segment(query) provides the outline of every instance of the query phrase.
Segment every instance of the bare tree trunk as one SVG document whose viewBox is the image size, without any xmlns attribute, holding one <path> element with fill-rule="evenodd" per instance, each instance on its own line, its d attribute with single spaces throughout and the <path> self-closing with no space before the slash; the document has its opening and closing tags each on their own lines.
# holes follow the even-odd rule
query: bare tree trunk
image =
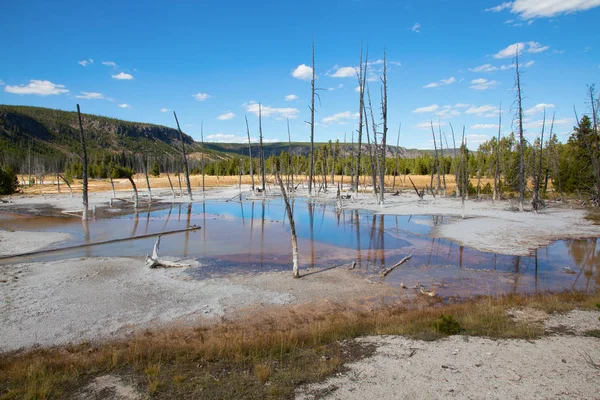
<svg viewBox="0 0 600 400">
<path fill-rule="evenodd" d="M 178 171 L 177 177 L 178 175 L 178 181 L 179 187 L 180 197 L 183 197 L 183 194 L 181 180 L 181 172 Z"/>
<path fill-rule="evenodd" d="M 312 194 L 313 179 L 314 169 L 314 124 L 315 102 L 315 73 L 314 50 L 314 40 L 312 46 L 312 68 L 311 91 L 311 106 L 310 137 L 311 144 L 310 151 L 310 160 L 309 183 L 309 196 L 313 195 Z"/>
<path fill-rule="evenodd" d="M 180 126 L 175 112 L 174 110 L 174 115 L 179 132 L 180 139 L 181 143 L 183 160 L 184 170 L 186 180 L 187 190 L 190 201 L 193 201 L 192 192 L 189 175 L 189 171 L 188 166 L 186 154 L 183 134 L 180 128 Z"/>
<path fill-rule="evenodd" d="M 77 104 L 77 109 L 80 131 L 80 141 L 82 146 L 83 164 L 83 208 L 84 206 L 82 217 L 83 221 L 88 219 L 88 183 L 87 166 L 88 162 L 87 157 L 87 153 L 81 115 L 80 108 L 79 104 Z"/>
<path fill-rule="evenodd" d="M 280 176 L 277 172 L 277 179 L 281 190 L 285 205 L 288 218 L 290 225 L 290 230 L 292 250 L 293 274 L 294 279 L 300 277 L 299 271 L 298 260 L 298 252 L 297 239 L 294 220 L 293 214 L 285 188 Z"/>
<path fill-rule="evenodd" d="M 28 185 L 31 186 L 32 184 L 31 179 L 32 175 L 31 166 L 31 140 L 30 138 L 28 145 L 29 143 L 28 150 Z"/>
<path fill-rule="evenodd" d="M 133 173 L 132 175 L 128 175 L 128 179 L 130 182 L 132 186 L 134 193 L 134 208 L 136 208 L 137 209 L 139 204 L 139 200 L 137 188 L 133 179 Z"/>
<path fill-rule="evenodd" d="M 344 175 L 345 171 L 346 163 L 345 151 L 341 151 L 341 153 L 340 155 L 342 159 L 341 184 L 341 189 L 343 189 L 344 181 Z M 344 144 L 343 149 L 347 148 L 346 147 L 346 131 L 344 134 Z"/>
<path fill-rule="evenodd" d="M 372 148 L 370 140 L 369 130 L 368 123 L 365 123 L 366 134 L 367 138 L 367 144 L 369 151 L 369 158 L 371 170 L 371 177 L 373 185 L 373 191 L 375 195 L 376 199 L 377 197 L 377 192 L 376 175 L 375 168 L 373 160 Z M 365 121 L 368 121 L 366 108 L 364 109 L 365 117 Z"/>
<path fill-rule="evenodd" d="M 202 183 L 202 190 L 203 198 L 205 198 L 205 169 L 204 150 L 203 127 L 203 120 L 201 123 L 201 141 L 202 145 L 201 162 Z"/>
<path fill-rule="evenodd" d="M 381 150 L 380 191 L 380 205 L 384 204 L 385 183 L 386 163 L 386 152 L 387 124 L 387 59 L 386 52 L 384 49 L 383 77 L 381 78 L 383 87 L 382 104 L 382 113 L 383 127 L 381 144 L 382 148 Z"/>
<path fill-rule="evenodd" d="M 143 156 L 142 158 L 142 162 L 147 186 L 149 195 L 149 201 L 152 202 L 152 195 L 151 188 L 149 180 L 148 169 L 149 158 Z M 145 161 L 144 159 L 145 157 Z"/>
<path fill-rule="evenodd" d="M 540 184 L 541 178 L 542 164 L 543 158 L 543 140 L 545 128 L 546 118 L 546 111 L 544 107 L 543 116 L 543 121 L 541 133 L 540 149 L 539 160 L 539 164 L 537 165 L 534 164 L 534 191 L 532 205 L 535 212 L 540 207 L 539 191 Z M 535 148 L 533 150 L 535 153 Z"/>
<path fill-rule="evenodd" d="M 249 167 L 251 177 L 252 187 L 252 188 L 253 193 L 255 189 L 254 178 L 253 163 L 252 158 L 251 143 L 250 132 L 248 123 L 247 116 L 245 116 L 245 119 L 247 131 L 249 149 L 250 169 Z"/>
<path fill-rule="evenodd" d="M 445 198 L 447 191 L 447 189 L 445 175 L 445 165 L 443 149 L 442 133 L 440 124 L 438 124 L 439 129 L 440 143 L 440 149 L 441 163 L 440 162 L 437 164 L 441 164 L 441 172 L 442 176 L 443 184 L 443 194 Z"/>
<path fill-rule="evenodd" d="M 465 219 L 465 201 L 466 193 L 468 193 L 468 189 L 466 175 L 466 163 L 468 155 L 465 157 L 466 150 L 465 129 L 463 125 L 462 143 L 464 144 L 461 147 L 461 182 L 462 191 L 461 189 L 462 207 L 462 218 Z"/>
<path fill-rule="evenodd" d="M 166 172 L 168 180 L 173 196 L 173 198 L 177 198 L 176 197 L 175 191 L 170 176 L 168 169 L 167 168 Z"/>
<path fill-rule="evenodd" d="M 590 85 L 588 89 L 589 93 L 590 101 L 590 105 L 592 113 L 593 130 L 594 134 L 596 140 L 591 144 L 590 149 L 592 164 L 595 173 L 596 179 L 595 188 L 596 192 L 596 196 L 600 199 L 600 138 L 598 132 L 598 109 L 597 109 L 600 104 L 600 98 L 596 99 L 595 96 L 595 85 Z"/>
<path fill-rule="evenodd" d="M 517 103 L 517 110 L 519 141 L 520 145 L 519 158 L 519 205 L 520 211 L 524 211 L 525 176 L 525 165 L 524 158 L 525 144 L 523 128 L 523 119 L 522 98 L 519 65 L 519 53 L 520 49 L 517 46 L 516 55 L 516 61 L 515 65 L 516 69 Z"/>
<path fill-rule="evenodd" d="M 70 196 L 72 199 L 73 195 L 73 191 L 72 188 L 70 184 L 62 175 L 58 174 L 58 177 L 63 180 L 68 187 L 70 191 Z"/>
<path fill-rule="evenodd" d="M 395 189 L 395 185 L 396 177 L 398 174 L 399 153 L 399 141 L 401 130 L 401 124 L 400 122 L 397 137 L 397 142 L 395 154 L 395 166 L 393 180 L 392 187 L 392 191 L 396 190 Z"/>
<path fill-rule="evenodd" d="M 453 142 L 454 152 L 453 161 L 455 165 L 455 185 L 456 183 L 455 197 L 459 198 L 459 192 L 458 188 L 459 180 L 459 169 L 460 167 L 458 163 L 457 156 L 457 151 L 456 147 L 455 136 L 452 124 L 450 122 L 449 124 L 451 128 Z"/>
<path fill-rule="evenodd" d="M 291 177 L 291 189 L 293 195 L 294 189 L 294 178 L 293 161 L 292 148 L 291 135 L 289 125 L 289 118 L 287 118 L 287 129 L 288 133 L 289 149 L 289 165 Z"/>
<path fill-rule="evenodd" d="M 364 98 L 364 88 L 365 86 L 368 55 L 368 49 L 365 59 L 365 63 L 363 68 L 362 51 L 362 45 L 361 43 L 360 63 L 358 76 L 359 86 L 359 117 L 358 136 L 357 140 L 358 146 L 356 160 L 356 167 L 354 172 L 355 180 L 355 190 L 358 194 L 359 186 L 359 182 L 361 161 L 362 139 L 363 122 Z"/>
<path fill-rule="evenodd" d="M 380 170 L 379 165 L 378 149 L 376 137 L 376 127 L 371 100 L 369 88 L 367 84 L 367 93 L 372 125 L 374 140 L 373 138 L 373 143 L 375 147 L 375 155 L 373 155 L 373 148 L 370 142 L 369 145 L 369 154 L 372 173 L 372 180 L 374 193 L 378 203 L 379 203 L 379 192 L 377 186 L 377 178 L 379 175 Z M 368 123 L 367 126 L 367 138 L 369 143 L 369 138 Z M 365 120 L 368 120 L 365 108 Z"/>
<path fill-rule="evenodd" d="M 435 154 L 434 161 L 434 168 L 437 169 L 437 186 L 436 190 L 439 196 L 439 194 L 441 187 L 440 167 L 439 162 L 437 147 L 436 139 L 432 120 L 430 120 L 432 134 L 434 145 Z M 434 173 L 432 169 L 432 178 Z"/>
<path fill-rule="evenodd" d="M 493 199 L 498 201 L 501 197 L 499 191 L 500 190 L 499 186 L 500 175 L 499 171 L 500 157 L 500 140 L 502 121 L 502 104 L 500 104 L 499 114 L 498 131 L 498 136 L 496 146 L 496 160 L 494 180 L 494 185 L 493 192 L 494 190 Z"/>
<path fill-rule="evenodd" d="M 259 129 L 260 151 L 260 159 L 262 178 L 262 188 L 263 196 L 267 195 L 266 194 L 265 189 L 265 161 L 263 145 L 262 124 L 262 116 L 261 105 L 259 102 Z"/>
</svg>

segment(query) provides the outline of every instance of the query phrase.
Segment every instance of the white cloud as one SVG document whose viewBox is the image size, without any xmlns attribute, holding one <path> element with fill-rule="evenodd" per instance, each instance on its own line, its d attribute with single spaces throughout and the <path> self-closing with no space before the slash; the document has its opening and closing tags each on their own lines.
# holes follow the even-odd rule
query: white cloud
<svg viewBox="0 0 600 400">
<path fill-rule="evenodd" d="M 78 64 L 83 65 L 81 66 L 85 67 L 90 64 L 93 64 L 94 62 L 94 60 L 90 58 L 88 60 L 84 60 L 78 61 Z"/>
<path fill-rule="evenodd" d="M 119 74 L 113 75 L 112 74 L 112 78 L 119 80 L 132 80 L 134 79 L 132 75 L 127 73 L 121 72 Z"/>
<path fill-rule="evenodd" d="M 232 112 L 229 112 L 218 116 L 217 119 L 220 120 L 229 120 L 234 118 L 235 116 L 236 115 Z"/>
<path fill-rule="evenodd" d="M 128 104 L 124 103 L 123 104 L 119 104 L 118 107 L 123 108 L 130 108 L 132 107 Z"/>
<path fill-rule="evenodd" d="M 420 33 L 421 24 L 417 23 L 416 23 L 412 26 L 411 31 L 418 33 Z"/>
<path fill-rule="evenodd" d="M 568 14 L 591 9 L 600 6 L 600 0 L 520 0 L 516 0 L 509 4 L 510 6 L 510 12 L 514 14 L 518 14 L 521 18 L 527 20 L 537 18 L 547 18 L 564 14 Z"/>
<path fill-rule="evenodd" d="M 293 119 L 298 117 L 299 111 L 298 109 L 289 107 L 285 108 L 276 108 L 269 106 L 261 105 L 260 109 L 263 117 L 275 116 L 276 117 L 290 118 Z M 259 104 L 253 101 L 252 101 L 244 105 L 247 112 L 250 112 L 258 116 L 259 112 Z"/>
<path fill-rule="evenodd" d="M 14 86 L 9 85 L 5 86 L 5 92 L 23 95 L 31 94 L 44 96 L 53 95 L 58 95 L 70 92 L 65 87 L 65 85 L 55 84 L 49 81 L 45 80 L 30 80 L 28 85 L 24 85 Z"/>
<path fill-rule="evenodd" d="M 524 122 L 523 126 L 524 126 L 525 129 L 541 129 L 541 128 L 544 123 L 543 119 L 541 120 Z M 573 118 L 564 118 L 560 119 L 556 119 L 554 122 L 554 125 L 572 125 L 576 123 L 576 120 Z M 546 126 L 549 126 L 550 122 L 551 121 L 547 119 L 545 122 Z"/>
<path fill-rule="evenodd" d="M 414 125 L 414 128 L 421 130 L 430 130 L 431 128 L 431 121 L 426 121 L 428 122 L 422 122 L 418 124 Z"/>
<path fill-rule="evenodd" d="M 477 148 L 480 144 L 485 142 L 489 140 L 491 138 L 487 135 L 479 134 L 471 134 L 466 136 L 467 146 L 470 148 Z"/>
<path fill-rule="evenodd" d="M 322 123 L 325 125 L 333 123 L 343 123 L 347 120 L 351 120 L 359 117 L 358 113 L 351 113 L 350 111 L 346 111 L 344 112 L 336 113 L 336 114 L 326 117 L 322 118 Z"/>
<path fill-rule="evenodd" d="M 94 92 L 86 92 L 82 91 L 80 95 L 76 95 L 75 97 L 77 98 L 84 99 L 104 99 L 105 97 L 102 93 Z"/>
<path fill-rule="evenodd" d="M 448 119 L 454 117 L 460 116 L 461 112 L 448 106 L 445 106 L 442 110 L 435 112 L 437 113 L 434 114 L 443 119 Z"/>
<path fill-rule="evenodd" d="M 530 115 L 534 115 L 543 112 L 545 108 L 546 109 L 554 108 L 556 106 L 553 104 L 540 103 L 531 108 L 524 111 L 525 114 Z"/>
<path fill-rule="evenodd" d="M 484 78 L 478 78 L 480 79 L 475 79 L 471 81 L 472 86 L 471 84 L 470 88 L 477 90 L 485 90 L 493 88 L 498 84 L 498 82 L 494 80 L 488 80 Z"/>
<path fill-rule="evenodd" d="M 471 129 L 475 130 L 484 129 L 494 129 L 498 128 L 498 125 L 490 124 L 476 124 L 471 126 Z"/>
<path fill-rule="evenodd" d="M 432 113 L 440 109 L 439 105 L 435 104 L 434 105 L 426 106 L 418 108 L 412 111 L 412 113 L 418 113 L 416 114 L 425 113 Z"/>
<path fill-rule="evenodd" d="M 515 56 L 518 48 L 519 54 L 521 54 L 524 52 L 531 53 L 540 53 L 545 51 L 549 49 L 549 46 L 545 45 L 541 45 L 539 42 L 531 41 L 526 42 L 520 42 L 512 44 L 501 50 L 497 53 L 493 55 L 494 58 L 499 59 L 506 58 L 510 58 Z"/>
<path fill-rule="evenodd" d="M 468 108 L 465 112 L 465 114 L 471 115 L 484 116 L 492 116 L 495 112 L 497 117 L 498 107 L 491 105 L 484 105 L 482 106 L 472 106 Z"/>
<path fill-rule="evenodd" d="M 422 87 L 424 88 L 432 88 L 449 85 L 454 83 L 457 81 L 456 78 L 452 77 L 446 79 L 442 79 L 438 82 L 432 82 Z"/>
<path fill-rule="evenodd" d="M 512 7 L 513 3 L 511 2 L 505 2 L 497 6 L 485 9 L 484 11 L 489 12 L 499 12 Z"/>
<path fill-rule="evenodd" d="M 191 95 L 198 101 L 204 101 L 208 99 L 214 97 L 206 93 L 200 93 L 200 92 L 196 94 Z"/>
<path fill-rule="evenodd" d="M 290 101 L 297 100 L 298 98 L 298 96 L 294 94 L 289 94 L 291 95 L 286 95 L 285 98 L 286 101 Z"/>
<path fill-rule="evenodd" d="M 506 65 L 494 66 L 488 63 L 474 68 L 469 68 L 469 71 L 474 72 L 494 72 L 500 70 L 502 71 L 511 69 L 515 68 L 515 64 Z M 520 66 L 526 68 L 530 67 L 535 64 L 535 61 L 532 60 L 522 65 Z"/>
<path fill-rule="evenodd" d="M 357 77 L 357 68 L 355 67 L 340 67 L 332 74 L 329 76 L 336 78 L 338 78 Z M 311 69 L 311 73 L 312 75 L 312 71 Z"/>
<path fill-rule="evenodd" d="M 306 80 L 311 80 L 313 71 L 312 68 L 304 64 L 302 64 L 295 68 L 292 72 L 292 76 L 297 79 Z"/>
<path fill-rule="evenodd" d="M 116 63 L 112 61 L 103 61 L 102 64 L 107 66 L 116 67 Z"/>
<path fill-rule="evenodd" d="M 168 112 L 171 110 L 167 108 L 162 108 L 161 107 L 160 112 L 165 113 L 163 112 Z"/>
<path fill-rule="evenodd" d="M 470 104 L 460 103 L 458 103 L 454 105 L 454 108 L 466 108 L 470 107 Z"/>
</svg>

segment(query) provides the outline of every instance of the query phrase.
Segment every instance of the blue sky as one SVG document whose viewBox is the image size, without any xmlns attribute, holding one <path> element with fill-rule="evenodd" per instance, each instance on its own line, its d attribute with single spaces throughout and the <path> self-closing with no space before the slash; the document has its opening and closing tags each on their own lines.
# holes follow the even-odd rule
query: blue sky
<svg viewBox="0 0 600 400">
<path fill-rule="evenodd" d="M 597 82 L 600 74 L 600 47 L 596 30 L 600 15 L 600 0 L 577 0 L 453 1 L 449 0 L 407 1 L 359 0 L 183 1 L 116 1 L 90 2 L 62 1 L 3 1 L 3 55 L 0 65 L 0 104 L 28 105 L 74 110 L 78 102 L 84 112 L 175 127 L 172 111 L 177 111 L 183 130 L 199 141 L 202 123 L 206 141 L 245 141 L 244 115 L 248 116 L 253 139 L 258 137 L 257 102 L 263 105 L 263 134 L 267 141 L 287 140 L 286 118 L 289 118 L 293 141 L 309 141 L 310 80 L 304 79 L 310 72 L 311 42 L 314 38 L 317 81 L 322 102 L 317 104 L 315 141 L 350 138 L 357 125 L 358 100 L 357 79 L 352 69 L 358 65 L 361 45 L 369 49 L 371 88 L 374 103 L 379 104 L 381 61 L 385 48 L 389 63 L 388 82 L 389 143 L 395 144 L 398 125 L 402 123 L 401 145 L 411 148 L 433 148 L 429 121 L 440 123 L 451 145 L 449 122 L 460 132 L 465 125 L 470 148 L 496 134 L 499 104 L 503 103 L 503 134 L 509 134 L 514 113 L 514 55 L 518 43 L 520 49 L 527 137 L 531 139 L 538 135 L 544 106 L 549 116 L 556 112 L 555 130 L 564 141 L 574 123 L 573 105 L 580 114 L 587 112 L 586 85 Z"/>
</svg>

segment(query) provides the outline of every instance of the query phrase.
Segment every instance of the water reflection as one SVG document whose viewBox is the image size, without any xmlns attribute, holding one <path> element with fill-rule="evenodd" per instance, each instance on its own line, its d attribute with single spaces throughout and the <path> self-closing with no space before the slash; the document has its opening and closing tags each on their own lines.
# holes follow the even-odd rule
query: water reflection
<svg viewBox="0 0 600 400">
<path fill-rule="evenodd" d="M 325 267 L 356 262 L 357 270 L 377 277 L 382 268 L 391 266 L 410 253 L 414 254 L 412 260 L 385 278 L 393 284 L 404 283 L 409 286 L 417 283 L 438 288 L 438 293 L 445 295 L 466 295 L 564 289 L 568 288 L 590 291 L 600 287 L 600 247 L 597 239 L 559 241 L 526 257 L 484 253 L 441 239 L 430 237 L 431 230 L 452 218 L 439 216 L 385 216 L 357 210 L 336 211 L 335 205 L 319 204 L 294 198 L 294 215 L 299 242 L 299 259 L 302 268 Z M 163 237 L 160 255 L 198 259 L 203 266 L 189 271 L 195 277 L 249 271 L 290 270 L 291 254 L 288 223 L 283 204 L 280 200 L 262 201 L 225 202 L 205 201 L 200 203 L 164 205 L 162 209 L 139 211 L 113 218 L 88 221 L 87 226 L 72 219 L 58 218 L 0 218 L 0 227 L 7 229 L 58 231 L 74 234 L 74 239 L 61 245 L 71 245 L 186 228 L 199 224 L 202 230 Z M 155 239 L 151 238 L 81 249 L 60 254 L 50 254 L 27 260 L 88 256 L 142 256 L 150 252 Z M 145 227 L 140 233 L 140 223 Z"/>
</svg>

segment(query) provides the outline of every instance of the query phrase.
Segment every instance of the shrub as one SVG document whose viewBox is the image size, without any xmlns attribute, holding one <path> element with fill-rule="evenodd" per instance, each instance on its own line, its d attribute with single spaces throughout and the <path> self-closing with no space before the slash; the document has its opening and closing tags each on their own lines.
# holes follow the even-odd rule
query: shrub
<svg viewBox="0 0 600 400">
<path fill-rule="evenodd" d="M 18 179 L 16 175 L 10 166 L 4 168 L 0 168 L 0 195 L 9 195 L 17 192 L 19 184 Z"/>
<path fill-rule="evenodd" d="M 442 334 L 451 335 L 457 334 L 461 331 L 460 323 L 454 319 L 453 315 L 446 315 L 442 314 L 438 319 L 433 322 L 433 327 L 435 331 Z"/>
</svg>

